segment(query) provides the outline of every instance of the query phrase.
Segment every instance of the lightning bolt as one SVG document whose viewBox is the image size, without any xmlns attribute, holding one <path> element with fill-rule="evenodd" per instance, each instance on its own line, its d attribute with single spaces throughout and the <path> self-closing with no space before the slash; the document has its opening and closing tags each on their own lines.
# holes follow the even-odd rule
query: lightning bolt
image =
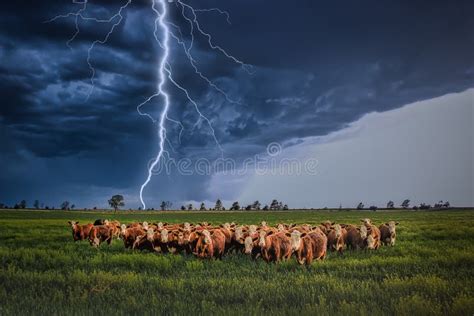
<svg viewBox="0 0 474 316">
<path fill-rule="evenodd" d="M 165 121 L 168 111 L 170 98 L 166 91 L 164 91 L 164 86 L 166 82 L 165 71 L 165 67 L 168 62 L 169 54 L 169 29 L 165 22 L 167 15 L 167 8 L 164 0 L 158 0 L 162 10 L 161 14 L 156 7 L 156 0 L 152 0 L 152 10 L 157 14 L 157 20 L 155 20 L 155 32 L 154 32 L 156 40 L 160 43 L 164 51 L 160 61 L 158 73 L 159 77 L 158 90 L 158 94 L 164 98 L 164 107 L 160 115 L 159 128 L 159 152 L 150 166 L 148 170 L 148 175 L 145 181 L 141 186 L 140 191 L 140 200 L 144 209 L 147 207 L 143 199 L 143 191 L 150 181 L 151 179 L 153 170 L 160 160 L 163 155 L 164 149 L 164 144 L 166 136 Z M 163 37 L 162 42 L 158 41 L 157 36 L 156 38 L 157 22 L 163 31 Z"/>
<path fill-rule="evenodd" d="M 194 125 L 193 130 L 202 121 L 206 122 L 212 137 L 222 155 L 224 151 L 216 136 L 211 120 L 202 113 L 197 102 L 191 95 L 187 89 L 177 82 L 173 75 L 172 67 L 169 61 L 170 53 L 170 41 L 172 37 L 182 49 L 195 73 L 213 89 L 219 93 L 230 103 L 242 104 L 230 97 L 226 92 L 199 70 L 196 60 L 192 54 L 196 34 L 207 39 L 208 46 L 213 50 L 220 53 L 231 61 L 241 66 L 247 73 L 252 74 L 252 66 L 245 63 L 230 54 L 220 46 L 214 43 L 213 37 L 202 29 L 196 13 L 209 12 L 216 12 L 226 17 L 227 24 L 231 24 L 229 12 L 216 8 L 196 9 L 180 0 L 151 0 L 151 9 L 155 15 L 153 35 L 155 40 L 163 51 L 158 63 L 158 80 L 156 92 L 148 97 L 136 107 L 138 114 L 149 118 L 153 124 L 158 124 L 159 151 L 149 165 L 146 179 L 140 188 L 139 197 L 144 210 L 146 206 L 143 196 L 143 192 L 151 180 L 154 169 L 159 162 L 165 158 L 165 154 L 169 155 L 165 148 L 166 143 L 175 152 L 171 142 L 167 139 L 166 121 L 170 121 L 180 127 L 178 139 L 180 144 L 184 127 L 182 123 L 168 116 L 170 105 L 170 96 L 165 88 L 168 82 L 184 93 L 189 103 L 193 105 L 194 109 L 198 115 L 198 119 Z M 44 23 L 54 22 L 59 19 L 73 17 L 74 21 L 75 31 L 65 44 L 72 50 L 71 43 L 76 39 L 80 32 L 79 21 L 89 21 L 110 24 L 107 34 L 101 39 L 93 41 L 87 50 L 87 56 L 86 60 L 91 73 L 90 82 L 91 87 L 87 95 L 86 102 L 94 92 L 96 71 L 91 61 L 94 48 L 98 45 L 105 45 L 115 30 L 123 21 L 123 11 L 131 4 L 132 0 L 127 0 L 109 19 L 102 19 L 86 16 L 88 0 L 81 1 L 73 0 L 73 3 L 82 5 L 77 11 L 55 16 Z M 189 25 L 190 42 L 187 46 L 181 28 L 168 20 L 168 6 L 166 2 L 175 3 L 183 18 Z M 141 110 L 144 105 L 159 97 L 163 99 L 162 109 L 158 120 L 150 114 Z"/>
</svg>

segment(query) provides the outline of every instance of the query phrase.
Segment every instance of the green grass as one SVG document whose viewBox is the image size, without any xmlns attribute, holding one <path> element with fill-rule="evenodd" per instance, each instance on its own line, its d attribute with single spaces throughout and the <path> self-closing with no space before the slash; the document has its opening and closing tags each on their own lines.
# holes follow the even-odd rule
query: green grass
<svg viewBox="0 0 474 316">
<path fill-rule="evenodd" d="M 0 315 L 49 314 L 111 314 L 203 314 L 334 315 L 371 314 L 380 315 L 474 315 L 474 210 L 417 212 L 403 211 L 386 212 L 332 211 L 250 212 L 178 212 L 106 213 L 70 211 L 21 211 L 5 210 L 0 212 Z M 252 260 L 242 255 L 231 255 L 219 260 L 202 261 L 190 256 L 157 254 L 125 250 L 121 241 L 114 241 L 110 247 L 103 245 L 99 250 L 91 248 L 87 242 L 73 242 L 67 220 L 90 222 L 98 218 L 118 219 L 123 222 L 139 221 L 188 222 L 208 221 L 214 224 L 233 221 L 243 224 L 258 223 L 265 219 L 270 225 L 278 222 L 295 223 L 318 223 L 327 219 L 347 223 L 356 223 L 363 217 L 370 217 L 377 224 L 393 219 L 399 220 L 397 245 L 393 248 L 384 247 L 374 252 L 347 252 L 342 256 L 331 253 L 324 262 L 316 262 L 310 267 L 298 266 L 294 260 L 276 265 Z"/>
</svg>

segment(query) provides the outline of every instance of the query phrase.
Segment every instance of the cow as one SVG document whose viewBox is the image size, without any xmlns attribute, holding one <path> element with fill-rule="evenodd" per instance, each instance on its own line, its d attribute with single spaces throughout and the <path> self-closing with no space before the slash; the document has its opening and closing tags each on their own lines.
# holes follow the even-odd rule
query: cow
<svg viewBox="0 0 474 316">
<path fill-rule="evenodd" d="M 338 224 L 335 224 L 332 228 L 327 235 L 327 249 L 330 251 L 337 251 L 342 254 L 345 245 L 344 241 L 346 237 L 347 231 Z"/>
<path fill-rule="evenodd" d="M 367 249 L 376 250 L 380 247 L 381 243 L 380 238 L 381 240 L 381 234 L 379 228 L 373 225 L 370 225 L 367 229 Z"/>
<path fill-rule="evenodd" d="M 399 222 L 391 221 L 388 222 L 379 226 L 379 228 L 381 235 L 381 242 L 385 245 L 395 246 L 396 236 L 396 225 L 399 225 Z"/>
<path fill-rule="evenodd" d="M 311 265 L 314 260 L 322 260 L 325 258 L 327 250 L 327 238 L 325 234 L 321 231 L 316 230 L 311 232 L 302 234 L 298 231 L 294 231 L 291 235 L 291 245 L 292 251 L 296 253 L 297 260 L 299 264 L 304 265 L 302 264 Z"/>
<path fill-rule="evenodd" d="M 109 226 L 103 225 L 98 225 L 92 227 L 89 234 L 89 241 L 91 246 L 98 248 L 102 242 L 107 242 L 108 245 L 110 245 L 112 240 L 113 235 L 112 234 L 112 230 Z"/>
<path fill-rule="evenodd" d="M 197 242 L 195 254 L 200 258 L 216 258 L 221 259 L 224 253 L 225 247 L 225 235 L 220 229 L 216 229 L 211 232 L 205 228 L 203 231 L 198 233 L 200 235 Z"/>
<path fill-rule="evenodd" d="M 104 220 L 104 225 L 110 227 L 112 230 L 112 236 L 118 239 L 120 238 L 121 226 L 120 222 L 116 220 L 112 221 L 106 220 Z"/>
<path fill-rule="evenodd" d="M 247 235 L 244 240 L 244 253 L 251 256 L 252 259 L 255 259 L 261 255 L 261 248 L 259 243 L 259 239 L 261 238 L 265 238 L 267 232 L 263 230 L 259 232 L 252 234 L 247 234 Z"/>
<path fill-rule="evenodd" d="M 271 232 L 265 235 L 261 234 L 259 237 L 258 245 L 259 245 L 262 257 L 266 262 L 274 262 L 278 263 L 280 261 L 289 259 L 292 253 L 290 237 L 291 235 L 288 233 L 283 232 L 275 233 Z"/>
<path fill-rule="evenodd" d="M 81 225 L 80 226 L 78 221 L 68 221 L 68 224 L 71 226 L 72 230 L 72 234 L 74 241 L 79 241 L 87 239 L 89 235 L 90 231 L 94 224 L 89 224 Z"/>
<path fill-rule="evenodd" d="M 359 226 L 361 227 L 357 227 L 353 225 L 349 225 L 345 227 L 347 231 L 345 242 L 348 248 L 355 249 L 362 249 L 366 248 L 367 244 L 367 227 L 364 225 Z"/>
<path fill-rule="evenodd" d="M 122 224 L 121 227 L 120 238 L 123 240 L 125 248 L 133 248 L 133 246 L 138 237 L 146 234 L 146 231 L 140 226 L 142 225 L 132 225 L 128 227 L 124 224 Z"/>
</svg>

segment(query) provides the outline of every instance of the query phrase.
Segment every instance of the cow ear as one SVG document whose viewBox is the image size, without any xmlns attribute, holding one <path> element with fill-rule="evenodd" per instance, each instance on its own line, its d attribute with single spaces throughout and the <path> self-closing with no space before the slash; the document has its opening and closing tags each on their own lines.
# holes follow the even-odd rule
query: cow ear
<svg viewBox="0 0 474 316">
<path fill-rule="evenodd" d="M 331 222 L 331 225 L 335 225 L 335 222 Z"/>
<path fill-rule="evenodd" d="M 396 222 L 395 225 L 399 225 L 399 222 Z"/>
<path fill-rule="evenodd" d="M 79 221 L 76 221 L 75 224 L 78 225 L 79 223 Z"/>
<path fill-rule="evenodd" d="M 68 221 L 68 224 L 72 226 L 73 225 L 71 221 Z"/>
<path fill-rule="evenodd" d="M 275 232 L 271 231 L 265 236 L 269 236 L 274 234 L 273 233 Z"/>
<path fill-rule="evenodd" d="M 304 233 L 299 236 L 302 238 L 308 235 L 306 234 L 308 233 Z"/>
<path fill-rule="evenodd" d="M 291 233 L 288 232 L 287 231 L 285 235 L 288 237 L 291 237 L 292 236 Z"/>
</svg>

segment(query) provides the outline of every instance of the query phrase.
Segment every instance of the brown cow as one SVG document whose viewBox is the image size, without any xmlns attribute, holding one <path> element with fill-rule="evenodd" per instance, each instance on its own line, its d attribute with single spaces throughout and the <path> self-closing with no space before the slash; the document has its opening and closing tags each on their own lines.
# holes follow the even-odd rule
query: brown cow
<svg viewBox="0 0 474 316">
<path fill-rule="evenodd" d="M 89 241 L 92 247 L 99 247 L 102 242 L 107 242 L 108 245 L 110 245 L 112 240 L 113 235 L 112 234 L 112 230 L 109 226 L 103 225 L 99 225 L 97 226 L 93 226 L 90 231 L 89 236 Z"/>
<path fill-rule="evenodd" d="M 262 234 L 260 235 L 258 245 L 260 246 L 262 257 L 266 262 L 278 262 L 281 260 L 285 260 L 289 259 L 292 253 L 290 237 L 291 235 L 288 233 L 282 232 L 276 233 L 270 232 L 265 236 Z"/>
<path fill-rule="evenodd" d="M 386 245 L 394 246 L 395 245 L 396 237 L 396 227 L 399 223 L 394 221 L 390 221 L 386 223 L 379 226 L 379 228 L 381 235 L 381 242 Z"/>
<path fill-rule="evenodd" d="M 348 248 L 355 249 L 362 249 L 366 248 L 367 244 L 367 234 L 368 236 L 367 227 L 364 225 L 359 226 L 361 227 L 357 227 L 353 225 L 349 225 L 345 227 L 347 231 L 345 242 Z"/>
<path fill-rule="evenodd" d="M 370 225 L 367 229 L 367 249 L 372 249 L 377 250 L 380 246 L 381 244 L 380 239 L 381 235 L 380 231 L 376 226 L 372 225 Z"/>
<path fill-rule="evenodd" d="M 198 233 L 200 236 L 197 242 L 196 249 L 196 255 L 200 258 L 222 258 L 225 248 L 225 237 L 224 233 L 220 229 L 216 229 L 211 232 L 206 229 Z"/>
<path fill-rule="evenodd" d="M 347 231 L 338 224 L 337 224 L 332 227 L 332 228 L 327 235 L 327 249 L 331 251 L 337 251 L 342 254 L 343 250 L 345 246 L 345 242 L 344 242 L 347 232 Z"/>
<path fill-rule="evenodd" d="M 125 248 L 132 248 L 134 244 L 137 239 L 137 237 L 142 236 L 146 234 L 146 231 L 140 226 L 142 225 L 131 225 L 131 226 L 127 228 L 126 224 L 122 224 L 121 227 L 120 238 L 123 240 Z"/>
<path fill-rule="evenodd" d="M 112 221 L 106 220 L 104 220 L 104 225 L 110 227 L 112 230 L 112 236 L 118 239 L 120 238 L 121 226 L 120 222 L 116 220 Z"/>
<path fill-rule="evenodd" d="M 90 231 L 94 224 L 89 224 L 81 225 L 80 226 L 78 221 L 68 221 L 68 224 L 71 226 L 72 230 L 72 234 L 74 241 L 78 241 L 87 239 L 89 235 Z"/>
<path fill-rule="evenodd" d="M 291 238 L 292 236 L 292 249 L 296 254 L 298 263 L 301 264 L 311 265 L 313 260 L 321 260 L 325 258 L 327 250 L 327 238 L 325 234 L 321 231 L 316 230 L 309 233 L 304 233 L 299 236 L 299 232 L 293 232 Z"/>
</svg>

